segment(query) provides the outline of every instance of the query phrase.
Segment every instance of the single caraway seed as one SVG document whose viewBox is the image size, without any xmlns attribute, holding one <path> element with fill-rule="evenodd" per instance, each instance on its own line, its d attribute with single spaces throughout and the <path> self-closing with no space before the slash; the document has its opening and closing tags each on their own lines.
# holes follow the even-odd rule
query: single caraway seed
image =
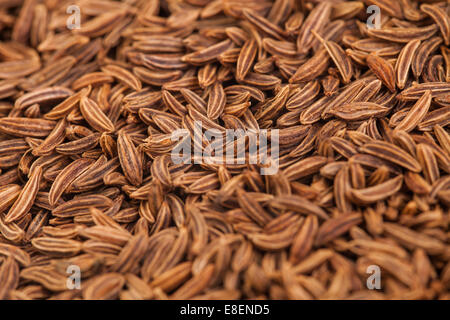
<svg viewBox="0 0 450 320">
<path fill-rule="evenodd" d="M 0 0 L 0 207 L 0 299 L 102 300 L 187 299 L 203 300 L 352 299 L 450 299 L 450 242 L 449 236 L 450 176 L 450 13 L 448 1 L 426 0 L 139 0 L 109 1 Z M 381 288 L 373 291 L 369 284 L 376 266 L 380 269 Z M 80 289 L 70 287 L 74 266 L 80 269 Z M 371 21 L 369 6 L 378 6 L 381 15 Z M 82 19 L 76 19 L 73 4 L 77 5 Z"/>
</svg>

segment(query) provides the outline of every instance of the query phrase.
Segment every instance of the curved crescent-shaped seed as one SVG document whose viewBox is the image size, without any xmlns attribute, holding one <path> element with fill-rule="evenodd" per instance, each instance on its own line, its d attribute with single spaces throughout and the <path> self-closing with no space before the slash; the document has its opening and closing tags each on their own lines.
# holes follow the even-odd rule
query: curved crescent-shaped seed
<svg viewBox="0 0 450 320">
<path fill-rule="evenodd" d="M 405 87 L 408 77 L 409 70 L 414 57 L 420 45 L 421 41 L 416 39 L 417 40 L 413 40 L 404 46 L 397 59 L 395 67 L 397 88 L 402 89 Z"/>
<path fill-rule="evenodd" d="M 13 204 L 16 199 L 20 194 L 21 192 L 21 188 L 19 185 L 15 184 L 8 184 L 10 185 L 1 186 L 0 189 L 0 213 L 4 211 L 6 209 L 12 204 Z"/>
<path fill-rule="evenodd" d="M 418 79 L 422 73 L 423 69 L 428 58 L 430 54 L 436 50 L 443 41 L 441 37 L 435 37 L 423 42 L 419 47 L 413 59 L 411 67 L 414 75 Z"/>
<path fill-rule="evenodd" d="M 385 115 L 390 109 L 381 105 L 371 102 L 352 102 L 352 103 L 340 105 L 328 109 L 328 113 L 333 115 L 344 120 L 350 121 L 354 121 L 367 120 L 375 117 L 379 117 Z"/>
<path fill-rule="evenodd" d="M 80 29 L 75 30 L 75 32 L 92 38 L 100 36 L 108 32 L 115 27 L 114 21 L 118 21 L 122 17 L 127 14 L 127 10 L 120 9 L 122 10 L 115 10 L 111 11 L 101 14 L 87 22 L 83 23 Z"/>
<path fill-rule="evenodd" d="M 351 79 L 353 74 L 353 70 L 352 63 L 349 57 L 345 52 L 340 45 L 333 41 L 324 41 L 324 45 L 327 51 L 337 67 L 341 75 L 342 79 L 345 84 L 349 83 Z"/>
<path fill-rule="evenodd" d="M 406 132 L 412 131 L 424 118 L 428 112 L 431 105 L 432 98 L 431 91 L 427 90 L 424 94 L 415 104 L 409 111 L 403 119 L 395 128 L 395 130 L 402 130 Z"/>
<path fill-rule="evenodd" d="M 142 84 L 139 79 L 136 78 L 132 73 L 125 69 L 115 65 L 108 65 L 101 68 L 103 72 L 104 72 L 109 75 L 114 77 L 136 91 L 140 91 L 142 88 Z"/>
<path fill-rule="evenodd" d="M 289 80 L 289 83 L 305 82 L 313 80 L 321 74 L 328 68 L 330 56 L 325 49 L 321 48 L 314 55 L 314 56 L 307 61 L 298 68 L 294 74 Z"/>
<path fill-rule="evenodd" d="M 360 213 L 353 213 L 349 214 L 343 214 L 339 215 L 335 218 L 330 219 L 326 221 L 320 226 L 318 231 L 314 242 L 315 246 L 320 246 L 332 240 L 349 231 L 352 227 L 361 223 L 362 221 L 362 217 Z"/>
<path fill-rule="evenodd" d="M 73 91 L 67 88 L 63 87 L 48 87 L 50 88 L 38 89 L 23 95 L 15 101 L 15 108 L 22 110 L 34 104 L 43 104 L 48 101 L 63 99 L 67 98 L 73 94 Z"/>
<path fill-rule="evenodd" d="M 375 54 L 371 54 L 366 57 L 367 64 L 369 67 L 376 75 L 386 86 L 391 92 L 395 92 L 395 81 L 396 79 L 394 69 L 390 63 L 384 59 L 380 57 Z"/>
<path fill-rule="evenodd" d="M 222 114 L 224 110 L 227 100 L 227 98 L 223 87 L 221 83 L 217 82 L 212 86 L 212 87 L 209 98 L 207 108 L 207 115 L 209 119 L 214 120 L 218 119 Z"/>
<path fill-rule="evenodd" d="M 215 61 L 219 56 L 233 46 L 232 41 L 228 39 L 223 41 L 199 51 L 194 52 L 186 55 L 181 58 L 181 61 L 196 65 L 204 64 Z"/>
<path fill-rule="evenodd" d="M 114 125 L 109 118 L 105 115 L 101 109 L 95 101 L 85 96 L 81 98 L 80 105 L 80 110 L 85 120 L 95 129 L 100 132 L 113 132 L 115 129 Z"/>
<path fill-rule="evenodd" d="M 66 136 L 66 130 L 68 123 L 65 118 L 58 122 L 52 131 L 41 144 L 37 147 L 33 149 L 32 153 L 34 156 L 38 156 L 49 155 L 59 144 L 63 142 Z"/>
<path fill-rule="evenodd" d="M 406 101 L 417 100 L 421 98 L 427 90 L 431 91 L 432 98 L 440 97 L 444 97 L 450 94 L 450 83 L 444 82 L 423 82 L 425 83 L 415 84 L 408 88 L 403 91 L 396 97 L 402 101 Z"/>
<path fill-rule="evenodd" d="M 84 88 L 78 92 L 68 97 L 62 102 L 53 108 L 46 114 L 44 116 L 45 119 L 50 120 L 57 120 L 64 117 L 65 116 L 71 112 L 72 110 L 79 102 L 81 98 L 89 94 L 91 90 L 91 87 L 87 87 L 89 88 Z"/>
<path fill-rule="evenodd" d="M 88 285 L 83 291 L 83 295 L 84 299 L 89 300 L 101 300 L 113 299 L 117 298 L 125 283 L 125 278 L 122 274 L 118 273 L 105 273 L 92 278 Z"/>
<path fill-rule="evenodd" d="M 381 141 L 374 141 L 364 145 L 359 148 L 360 152 L 366 153 L 373 156 L 383 159 L 403 167 L 413 172 L 420 172 L 422 169 L 419 163 L 411 156 L 406 152 L 400 148 L 390 143 Z"/>
<path fill-rule="evenodd" d="M 317 172 L 329 161 L 326 157 L 316 156 L 311 157 L 307 158 L 297 162 L 292 165 L 284 170 L 284 175 L 291 181 L 299 179 L 303 177 L 308 176 Z"/>
<path fill-rule="evenodd" d="M 9 299 L 9 292 L 13 290 L 18 286 L 20 277 L 19 272 L 19 267 L 17 263 L 13 257 L 9 255 L 9 257 L 5 259 L 0 267 L 0 282 L 2 285 L 0 288 L 0 300 Z"/>
<path fill-rule="evenodd" d="M 67 155 L 71 155 L 80 154 L 84 152 L 94 148 L 98 144 L 101 134 L 99 133 L 95 133 L 79 139 L 58 145 L 55 149 L 56 152 L 62 154 Z"/>
<path fill-rule="evenodd" d="M 22 190 L 19 196 L 10 209 L 5 218 L 5 222 L 8 223 L 13 222 L 19 220 L 25 216 L 33 205 L 36 196 L 38 192 L 40 187 L 40 183 L 42 176 L 43 172 L 41 167 L 37 167 L 32 172 L 29 179 Z"/>
<path fill-rule="evenodd" d="M 438 28 L 438 26 L 434 24 L 426 27 L 418 28 L 390 28 L 374 29 L 370 29 L 366 32 L 371 36 L 385 40 L 394 42 L 407 43 L 413 40 L 424 40 L 429 38 L 435 34 Z"/>
<path fill-rule="evenodd" d="M 73 162 L 61 171 L 56 178 L 51 187 L 49 193 L 49 202 L 51 206 L 55 205 L 61 196 L 65 191 L 79 175 L 89 168 L 89 166 L 95 161 L 91 159 L 81 158 Z"/>
<path fill-rule="evenodd" d="M 81 250 L 82 246 L 81 242 L 69 239 L 64 239 L 48 237 L 40 237 L 31 240 L 32 246 L 41 251 L 46 252 L 53 254 L 68 255 L 72 255 L 76 254 Z"/>
<path fill-rule="evenodd" d="M 284 30 L 277 25 L 268 20 L 263 16 L 252 10 L 246 9 L 245 8 L 242 12 L 245 18 L 249 21 L 255 26 L 272 37 L 277 39 L 279 40 L 283 40 L 283 37 L 285 33 Z"/>
<path fill-rule="evenodd" d="M 420 7 L 421 11 L 425 12 L 428 15 L 434 20 L 439 27 L 443 38 L 446 45 L 449 46 L 450 44 L 450 20 L 448 12 L 448 2 L 447 5 L 447 12 L 441 9 L 438 5 L 426 4 L 422 4 Z"/>
<path fill-rule="evenodd" d="M 136 186 L 142 184 L 143 170 L 141 157 L 137 149 L 128 134 L 127 135 L 124 131 L 120 131 L 117 140 L 117 146 L 118 154 L 121 166 L 124 173 L 126 177 L 130 182 L 132 184 Z"/>
<path fill-rule="evenodd" d="M 0 133 L 4 133 L 9 135 L 23 137 L 37 137 L 35 138 L 47 137 L 56 125 L 55 121 L 46 120 L 38 118 L 24 118 L 19 117 L 15 118 L 0 118 Z"/>
<path fill-rule="evenodd" d="M 276 197 L 269 202 L 271 207 L 283 210 L 290 210 L 301 213 L 306 214 L 310 214 L 315 215 L 325 220 L 329 219 L 328 214 L 320 207 L 316 204 L 310 201 L 303 197 L 296 195 L 281 195 Z"/>
<path fill-rule="evenodd" d="M 313 43 L 314 37 L 312 31 L 320 33 L 328 21 L 332 12 L 332 3 L 327 1 L 321 1 L 316 7 L 311 10 L 309 14 L 306 18 L 301 27 L 297 40 L 297 49 L 299 53 L 307 53 L 311 47 Z"/>
<path fill-rule="evenodd" d="M 403 176 L 401 175 L 382 183 L 375 186 L 363 189 L 352 189 L 348 191 L 348 195 L 351 200 L 355 203 L 360 204 L 370 204 L 378 201 L 383 200 L 398 192 L 402 186 L 403 182 Z"/>
<path fill-rule="evenodd" d="M 256 57 L 257 51 L 257 43 L 254 39 L 250 39 L 245 42 L 241 50 L 237 61 L 236 70 L 236 80 L 243 80 L 251 68 L 254 61 Z"/>
</svg>

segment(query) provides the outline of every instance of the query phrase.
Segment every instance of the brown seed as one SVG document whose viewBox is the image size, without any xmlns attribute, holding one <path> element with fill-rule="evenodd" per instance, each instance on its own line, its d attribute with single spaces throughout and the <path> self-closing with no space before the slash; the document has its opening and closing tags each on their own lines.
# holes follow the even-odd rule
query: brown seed
<svg viewBox="0 0 450 320">
<path fill-rule="evenodd" d="M 127 244 L 122 250 L 118 256 L 116 262 L 112 266 L 112 271 L 124 273 L 131 271 L 133 267 L 137 265 L 143 257 L 147 249 L 148 244 L 148 240 L 146 236 L 142 235 L 136 235 L 129 240 Z"/>
<path fill-rule="evenodd" d="M 137 91 L 139 91 L 142 89 L 142 85 L 139 79 L 135 78 L 134 75 L 125 69 L 119 67 L 114 65 L 110 65 L 102 67 L 102 71 L 116 78 L 131 88 Z"/>
<path fill-rule="evenodd" d="M 350 214 L 342 215 L 336 218 L 330 219 L 323 223 L 319 228 L 317 235 L 315 239 L 315 245 L 319 246 L 326 243 L 347 232 L 352 227 L 361 223 L 362 221 L 360 214 L 352 213 L 354 214 Z"/>
<path fill-rule="evenodd" d="M 367 55 L 367 64 L 369 67 L 376 75 L 386 86 L 391 92 L 395 92 L 395 83 L 396 79 L 394 69 L 391 64 L 382 58 L 374 54 Z"/>
<path fill-rule="evenodd" d="M 203 271 L 186 282 L 180 288 L 175 291 L 171 297 L 173 299 L 188 299 L 203 291 L 208 285 L 213 275 L 214 269 L 214 265 L 207 265 L 203 270 Z"/>
<path fill-rule="evenodd" d="M 411 86 L 400 93 L 397 98 L 403 101 L 417 100 L 424 95 L 427 90 L 431 91 L 431 95 L 433 98 L 446 96 L 446 95 L 450 94 L 450 84 L 443 82 L 431 82 L 429 83 L 423 83 Z"/>
<path fill-rule="evenodd" d="M 408 132 L 412 131 L 423 119 L 426 115 L 431 105 L 432 98 L 431 95 L 431 91 L 427 90 L 424 94 L 415 104 L 410 110 L 400 123 L 396 125 L 396 130 L 402 130 Z"/>
<path fill-rule="evenodd" d="M 418 162 L 404 151 L 398 147 L 392 144 L 385 142 L 378 141 L 380 142 L 371 142 L 364 145 L 360 147 L 360 151 L 388 161 L 396 164 L 414 172 L 420 172 L 421 168 Z"/>
<path fill-rule="evenodd" d="M 314 240 L 318 230 L 318 219 L 314 216 L 308 216 L 304 221 L 298 233 L 294 239 L 292 245 L 290 252 L 290 261 L 295 264 L 303 258 L 306 257 L 311 250 L 313 245 Z"/>
<path fill-rule="evenodd" d="M 66 134 L 67 121 L 64 119 L 58 122 L 50 134 L 46 138 L 38 147 L 33 149 L 32 153 L 34 156 L 38 156 L 50 154 L 65 138 Z"/>
<path fill-rule="evenodd" d="M 65 191 L 77 177 L 85 171 L 94 162 L 90 159 L 78 159 L 73 162 L 59 173 L 52 185 L 49 192 L 49 201 L 50 205 L 55 205 L 59 199 Z"/>
<path fill-rule="evenodd" d="M 355 121 L 366 120 L 374 117 L 378 117 L 382 116 L 387 113 L 389 109 L 381 105 L 375 103 L 369 102 L 353 102 L 353 103 L 336 106 L 328 109 L 328 113 L 333 115 L 344 120 L 351 121 Z"/>
<path fill-rule="evenodd" d="M 38 167 L 31 174 L 29 179 L 21 191 L 17 199 L 6 215 L 5 220 L 7 223 L 19 220 L 25 216 L 33 205 L 35 198 L 39 190 L 42 176 L 42 168 Z"/>
<path fill-rule="evenodd" d="M 82 97 L 80 103 L 80 110 L 83 116 L 89 124 L 99 132 L 110 132 L 114 131 L 114 126 L 110 119 L 105 115 L 96 102 L 86 97 Z"/>
<path fill-rule="evenodd" d="M 420 6 L 421 11 L 425 12 L 428 15 L 434 20 L 439 27 L 443 37 L 445 43 L 448 47 L 450 44 L 450 21 L 448 15 L 448 11 L 447 13 L 438 6 L 436 5 L 432 5 L 424 4 Z"/>
<path fill-rule="evenodd" d="M 82 246 L 80 242 L 72 240 L 55 238 L 45 237 L 40 237 L 32 240 L 32 246 L 41 251 L 48 252 L 49 254 L 64 255 L 74 255 L 80 251 Z"/>
<path fill-rule="evenodd" d="M 399 176 L 385 182 L 379 184 L 375 186 L 364 189 L 353 189 L 349 190 L 349 196 L 353 202 L 358 203 L 362 203 L 367 204 L 376 202 L 385 199 L 390 196 L 398 192 L 402 185 L 403 180 L 403 176 Z"/>
<path fill-rule="evenodd" d="M 181 58 L 182 61 L 187 62 L 194 65 L 203 64 L 211 62 L 215 60 L 223 53 L 230 48 L 232 44 L 230 40 L 226 40 L 217 44 L 196 52 L 186 55 Z"/>
<path fill-rule="evenodd" d="M 407 43 L 413 40 L 425 40 L 429 38 L 435 34 L 437 30 L 437 25 L 430 25 L 425 27 L 419 28 L 392 28 L 372 29 L 368 30 L 368 35 L 385 40 L 390 41 L 403 43 Z"/>
<path fill-rule="evenodd" d="M 66 24 L 75 22 L 55 0 L 0 0 L 0 224 L 0 299 L 135 299 L 447 299 L 450 274 L 447 215 L 450 195 L 450 64 L 448 7 L 444 1 L 378 0 L 363 1 L 225 0 L 146 1 L 79 1 L 83 19 L 80 30 L 68 30 Z M 243 147 L 237 163 L 208 161 L 223 147 Z M 365 282 L 369 265 L 382 267 L 382 290 L 368 290 Z M 381 8 L 381 29 L 368 29 L 365 4 Z M 80 266 L 82 290 L 68 290 L 67 266 Z M 267 149 L 256 139 L 260 158 L 254 163 L 253 140 L 266 135 L 276 140 Z M 261 157 L 277 149 L 278 157 L 271 162 L 278 169 L 269 173 Z M 171 155 L 175 150 L 190 155 L 193 147 L 199 152 L 179 164 Z M 220 138 L 230 134 L 229 129 L 239 136 L 220 147 Z M 180 128 L 190 134 L 177 141 L 172 138 Z M 213 128 L 217 137 L 208 137 Z"/>
<path fill-rule="evenodd" d="M 284 30 L 279 27 L 275 24 L 269 21 L 254 11 L 246 9 L 245 10 L 244 8 L 243 13 L 246 19 L 259 29 L 274 38 L 281 40 L 283 39 L 284 31 Z"/>
<path fill-rule="evenodd" d="M 405 86 L 408 78 L 408 74 L 411 64 L 416 53 L 420 45 L 420 40 L 413 40 L 405 45 L 399 55 L 395 65 L 396 79 L 397 87 L 402 90 Z"/>
<path fill-rule="evenodd" d="M 142 182 L 142 177 L 143 173 L 141 156 L 130 138 L 129 135 L 122 131 L 119 134 L 117 142 L 118 153 L 122 169 L 129 182 L 136 186 L 140 185 Z"/>
<path fill-rule="evenodd" d="M 353 74 L 353 69 L 351 61 L 342 48 L 336 43 L 332 41 L 324 41 L 323 44 L 327 51 L 337 67 L 345 84 L 350 82 L 351 78 Z"/>
<path fill-rule="evenodd" d="M 264 210 L 258 202 L 242 190 L 237 190 L 237 198 L 240 205 L 249 217 L 261 226 L 265 225 L 272 219 L 270 215 Z"/>
<path fill-rule="evenodd" d="M 323 219 L 328 219 L 328 216 L 325 211 L 315 204 L 302 197 L 294 195 L 282 195 L 275 197 L 271 202 L 270 200 L 270 205 L 274 208 L 285 210 L 291 210 L 295 212 L 303 213 L 304 214 L 315 215 Z"/>
<path fill-rule="evenodd" d="M 437 239 L 417 232 L 403 226 L 391 223 L 385 223 L 384 225 L 386 233 L 391 236 L 395 239 L 410 246 L 421 248 L 427 251 L 431 254 L 437 254 L 441 252 L 445 247 L 443 243 Z"/>
<path fill-rule="evenodd" d="M 427 181 L 432 184 L 440 178 L 440 174 L 436 158 L 431 147 L 425 144 L 418 144 L 416 150 L 417 154 L 417 158 L 423 169 L 423 173 Z"/>
<path fill-rule="evenodd" d="M 19 283 L 19 266 L 15 261 L 13 257 L 8 257 L 3 263 L 0 268 L 0 279 L 2 286 L 0 289 L 0 300 L 8 299 L 12 290 L 16 289 Z"/>
<path fill-rule="evenodd" d="M 347 198 L 347 194 L 350 188 L 350 180 L 349 171 L 348 167 L 344 166 L 337 172 L 334 181 L 334 199 L 336 206 L 341 212 L 346 213 L 350 213 L 352 209 L 351 203 Z"/>
<path fill-rule="evenodd" d="M 329 64 L 329 55 L 325 49 L 320 49 L 314 54 L 315 55 L 298 68 L 294 74 L 289 80 L 290 83 L 305 82 L 313 80 L 325 71 Z"/>
<path fill-rule="evenodd" d="M 27 137 L 46 137 L 53 129 L 56 123 L 53 121 L 45 120 L 37 118 L 36 119 L 22 118 L 0 118 L 0 132 L 6 134 L 14 136 Z"/>
<path fill-rule="evenodd" d="M 212 120 L 215 120 L 221 116 L 225 107 L 227 101 L 226 100 L 226 95 L 224 91 L 223 87 L 220 83 L 216 82 L 212 87 L 208 102 L 207 111 L 208 118 Z"/>
<path fill-rule="evenodd" d="M 107 274 L 100 275 L 94 278 L 83 291 L 83 297 L 88 300 L 104 300 L 115 299 L 118 295 L 120 291 L 125 283 L 125 279 L 123 275 L 116 273 L 105 273 Z"/>
<path fill-rule="evenodd" d="M 301 27 L 297 41 L 297 49 L 299 53 L 307 53 L 311 46 L 314 38 L 312 31 L 318 32 L 319 33 L 324 27 L 327 22 L 329 22 L 329 18 L 331 14 L 332 7 L 331 3 L 327 2 L 321 2 L 311 11 L 303 23 L 302 27 Z"/>
<path fill-rule="evenodd" d="M 236 72 L 236 78 L 239 80 L 243 80 L 251 68 L 257 53 L 257 45 L 255 40 L 247 40 L 240 51 L 239 57 L 237 61 Z"/>
<path fill-rule="evenodd" d="M 442 38 L 438 37 L 434 37 L 422 43 L 417 50 L 417 51 L 411 65 L 413 73 L 417 79 L 421 75 L 426 61 L 431 53 L 437 49 L 442 42 Z"/>
</svg>

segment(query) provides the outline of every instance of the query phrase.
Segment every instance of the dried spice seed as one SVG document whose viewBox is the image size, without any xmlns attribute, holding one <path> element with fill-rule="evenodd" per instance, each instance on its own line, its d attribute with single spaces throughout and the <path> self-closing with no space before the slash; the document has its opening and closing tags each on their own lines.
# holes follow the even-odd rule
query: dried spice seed
<svg viewBox="0 0 450 320">
<path fill-rule="evenodd" d="M 83 18 L 79 29 L 67 28 L 66 1 L 0 1 L 0 230 L 0 299 L 449 299 L 450 283 L 448 215 L 450 192 L 450 16 L 446 1 L 406 0 L 335 1 L 245 0 L 77 1 Z M 277 151 L 276 170 L 267 175 L 262 153 L 255 162 L 250 150 L 255 139 L 260 152 Z M 367 289 L 367 266 L 378 265 L 382 271 L 382 290 Z M 240 145 L 244 150 L 232 163 L 211 161 L 221 145 L 236 152 Z M 81 290 L 68 290 L 66 270 L 72 264 L 81 269 Z M 172 157 L 180 142 L 172 137 L 182 129 L 186 150 L 197 151 L 180 162 Z M 381 10 L 381 28 L 367 28 L 367 6 L 376 4 Z M 270 147 L 255 136 L 265 134 L 279 143 Z M 234 131 L 234 141 L 222 143 L 218 137 L 226 137 Z M 218 136 L 210 137 L 208 129 L 213 129 Z"/>
</svg>

